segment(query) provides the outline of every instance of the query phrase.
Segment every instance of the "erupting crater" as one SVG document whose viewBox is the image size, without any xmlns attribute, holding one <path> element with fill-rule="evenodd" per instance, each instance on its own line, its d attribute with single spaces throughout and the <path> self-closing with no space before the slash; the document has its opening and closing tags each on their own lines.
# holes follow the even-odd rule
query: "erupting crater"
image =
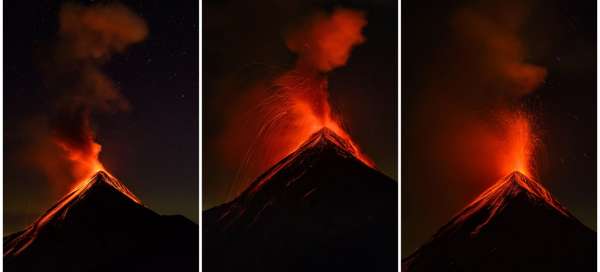
<svg viewBox="0 0 600 272">
<path fill-rule="evenodd" d="M 371 271 L 374 263 L 386 271 L 397 271 L 397 183 L 357 157 L 358 152 L 352 142 L 329 127 L 322 127 L 306 138 L 300 146 L 261 175 L 233 200 L 203 212 L 204 269 L 212 271 L 280 271 L 282 267 L 300 271 Z M 346 260 L 343 262 L 334 262 L 330 260 Z"/>
<path fill-rule="evenodd" d="M 481 194 L 453 219 L 451 225 L 459 225 L 466 221 L 475 215 L 485 214 L 485 219 L 472 230 L 473 235 L 478 233 L 508 205 L 515 199 L 523 197 L 539 206 L 549 207 L 556 212 L 570 218 L 574 218 L 565 207 L 564 207 L 538 182 L 518 171 L 515 171 L 501 179 L 488 189 Z"/>
<path fill-rule="evenodd" d="M 364 165 L 373 168 L 375 167 L 370 161 L 361 156 L 362 155 L 360 151 L 348 136 L 341 136 L 333 130 L 327 127 L 322 127 L 321 129 L 315 132 L 294 151 L 272 167 L 263 174 L 250 186 L 249 191 L 251 192 L 255 192 L 281 170 L 294 164 L 307 164 L 309 158 L 317 158 L 320 156 L 315 156 L 315 153 L 320 153 L 327 149 L 332 150 L 341 157 L 352 160 L 358 160 Z M 300 168 L 303 166 L 293 166 Z"/>
<path fill-rule="evenodd" d="M 596 233 L 583 224 L 563 206 L 538 182 L 520 172 L 515 171 L 501 179 L 480 195 L 463 209 L 433 235 L 432 239 L 402 261 L 402 271 L 410 272 L 427 271 L 514 271 L 516 267 L 520 271 L 594 271 L 596 260 Z"/>
<path fill-rule="evenodd" d="M 18 255 L 34 242 L 40 233 L 48 225 L 56 225 L 61 223 L 68 215 L 71 210 L 80 203 L 90 198 L 90 195 L 97 194 L 105 194 L 105 192 L 110 192 L 110 194 L 123 196 L 137 204 L 141 205 L 141 200 L 134 195 L 126 186 L 117 179 L 108 173 L 102 170 L 97 172 L 89 180 L 78 183 L 72 191 L 67 194 L 55 204 L 32 224 L 18 235 L 5 244 L 4 256 L 14 256 Z"/>
<path fill-rule="evenodd" d="M 105 171 L 98 171 L 90 179 L 80 183 L 33 223 L 22 231 L 4 237 L 4 271 L 165 271 L 197 271 L 198 257 L 198 225 L 180 215 L 160 215 L 141 204 L 142 202 L 119 180 Z"/>
</svg>

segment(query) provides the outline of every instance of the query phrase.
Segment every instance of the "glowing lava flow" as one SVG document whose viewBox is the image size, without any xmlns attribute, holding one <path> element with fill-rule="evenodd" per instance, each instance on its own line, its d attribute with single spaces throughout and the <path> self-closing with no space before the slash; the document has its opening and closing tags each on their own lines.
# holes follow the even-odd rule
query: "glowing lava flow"
<svg viewBox="0 0 600 272">
<path fill-rule="evenodd" d="M 477 234 L 492 220 L 515 198 L 519 195 L 524 193 L 528 199 L 535 200 L 540 205 L 546 205 L 554 209 L 566 217 L 573 217 L 564 206 L 559 203 L 540 183 L 518 171 L 515 171 L 501 179 L 495 184 L 485 191 L 454 217 L 451 222 L 441 232 L 447 231 L 461 225 L 466 221 L 475 216 L 479 216 L 483 220 L 473 229 L 471 234 Z"/>
<path fill-rule="evenodd" d="M 105 171 L 98 171 L 92 175 L 90 179 L 77 183 L 73 190 L 64 197 L 53 207 L 36 222 L 37 226 L 45 224 L 55 216 L 55 214 L 60 213 L 63 218 L 67 211 L 63 210 L 66 206 L 71 205 L 73 200 L 83 198 L 90 188 L 95 184 L 101 182 L 105 182 L 122 193 L 136 203 L 141 204 L 141 200 L 132 193 L 121 183 L 114 177 Z"/>
<path fill-rule="evenodd" d="M 138 204 L 142 203 L 140 199 L 135 196 L 127 187 L 111 175 L 104 171 L 98 171 L 87 180 L 77 183 L 75 187 L 39 218 L 22 233 L 9 244 L 5 246 L 5 251 L 4 256 L 11 255 L 18 255 L 30 245 L 38 236 L 38 234 L 43 227 L 51 222 L 64 219 L 68 213 L 70 208 L 75 205 L 87 195 L 94 186 L 100 183 L 105 183 Z"/>
</svg>

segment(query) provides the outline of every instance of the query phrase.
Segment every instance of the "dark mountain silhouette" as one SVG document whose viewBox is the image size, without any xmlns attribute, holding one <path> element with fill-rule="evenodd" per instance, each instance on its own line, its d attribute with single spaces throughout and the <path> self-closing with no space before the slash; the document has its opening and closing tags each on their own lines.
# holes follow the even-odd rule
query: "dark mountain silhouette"
<svg viewBox="0 0 600 272">
<path fill-rule="evenodd" d="M 432 239 L 403 261 L 402 265 L 403 271 L 417 272 L 422 271 L 591 271 L 596 271 L 596 233 L 581 223 L 546 190 L 537 182 L 518 172 L 513 172 L 484 192 L 437 232 Z"/>
<path fill-rule="evenodd" d="M 299 149 L 282 160 L 262 175 L 233 201 L 205 211 L 203 215 L 203 268 L 207 271 L 398 271 L 397 232 L 397 182 L 369 167 L 356 158 L 347 142 L 329 129 L 322 129 L 310 137 Z"/>
<path fill-rule="evenodd" d="M 26 230 L 4 237 L 4 271 L 168 271 L 198 271 L 198 225 L 182 216 L 161 216 L 147 208 L 121 183 L 115 178 L 104 172 L 99 172 L 87 182 L 81 184 L 57 203 Z"/>
</svg>

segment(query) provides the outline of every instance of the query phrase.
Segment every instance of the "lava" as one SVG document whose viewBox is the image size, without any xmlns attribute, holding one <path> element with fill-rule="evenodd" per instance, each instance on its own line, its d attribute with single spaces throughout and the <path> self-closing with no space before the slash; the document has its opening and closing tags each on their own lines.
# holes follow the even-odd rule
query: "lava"
<svg viewBox="0 0 600 272">
<path fill-rule="evenodd" d="M 89 178 L 76 183 L 73 189 L 60 200 L 9 244 L 6 249 L 4 255 L 18 255 L 30 245 L 38 236 L 39 231 L 46 225 L 51 222 L 56 220 L 60 220 L 65 217 L 71 207 L 84 197 L 95 184 L 102 182 L 106 183 L 136 203 L 141 204 L 141 200 L 126 188 L 127 187 L 114 177 L 103 170 L 100 170 L 91 174 Z M 102 165 L 96 161 L 100 167 Z"/>
<path fill-rule="evenodd" d="M 342 119 L 333 109 L 329 99 L 328 77 L 327 73 L 334 69 L 345 65 L 349 58 L 352 48 L 366 41 L 361 32 L 367 22 L 363 13 L 356 10 L 338 8 L 329 13 L 319 12 L 315 13 L 287 31 L 284 36 L 286 45 L 291 52 L 297 55 L 296 62 L 294 66 L 261 84 L 251 91 L 248 97 L 240 99 L 243 108 L 247 109 L 241 118 L 234 116 L 229 120 L 224 143 L 226 158 L 234 161 L 240 158 L 239 149 L 247 148 L 246 154 L 241 156 L 242 160 L 235 179 L 227 193 L 231 196 L 247 186 L 243 182 L 249 182 L 270 167 L 296 150 L 315 133 L 324 128 L 331 130 L 348 142 L 348 151 L 368 166 L 375 167 L 374 162 L 364 154 L 344 127 Z M 255 135 L 246 142 L 247 135 Z"/>
<path fill-rule="evenodd" d="M 289 154 L 295 150 L 307 139 L 316 132 L 324 128 L 328 128 L 348 142 L 350 147 L 349 152 L 369 166 L 374 167 L 374 163 L 365 155 L 361 152 L 357 145 L 343 128 L 341 119 L 333 114 L 328 96 L 328 81 L 324 73 L 345 65 L 349 58 L 352 48 L 362 43 L 366 40 L 361 31 L 367 23 L 364 15 L 361 11 L 340 8 L 334 10 L 331 14 L 317 13 L 287 34 L 286 39 L 286 44 L 289 50 L 298 54 L 296 67 L 276 80 L 275 84 L 278 90 L 277 94 L 289 98 L 291 109 L 296 113 L 293 118 L 299 129 L 295 132 L 286 132 L 295 136 L 293 148 L 288 148 L 285 153 Z"/>
<path fill-rule="evenodd" d="M 522 192 L 526 193 L 529 198 L 539 200 L 539 203 L 543 203 L 553 208 L 561 214 L 567 217 L 573 217 L 539 182 L 532 179 L 520 171 L 514 171 L 500 180 L 480 195 L 473 201 L 452 220 L 456 226 L 458 222 L 463 222 L 477 213 L 486 210 L 488 213 L 483 221 L 473 230 L 472 234 L 479 233 L 483 227 L 495 217 L 498 213 L 504 209 L 510 200 Z"/>
<path fill-rule="evenodd" d="M 506 139 L 504 145 L 506 147 L 506 151 L 500 161 L 501 173 L 509 173 L 517 171 L 530 177 L 533 175 L 532 170 L 532 160 L 536 139 L 531 127 L 531 121 L 526 114 L 518 112 L 508 115 L 504 121 L 506 128 Z"/>
<path fill-rule="evenodd" d="M 348 156 L 352 156 L 357 159 L 370 166 L 373 167 L 360 158 L 360 152 L 353 142 L 348 140 L 349 138 L 340 135 L 335 131 L 327 127 L 323 127 L 318 131 L 309 136 L 301 145 L 283 159 L 276 164 L 261 176 L 258 179 L 249 189 L 250 193 L 255 193 L 275 175 L 285 168 L 290 166 L 293 161 L 304 161 L 299 157 L 308 150 L 324 143 L 331 143 L 344 152 L 346 152 Z M 372 162 L 368 161 L 366 162 L 370 163 Z"/>
<path fill-rule="evenodd" d="M 282 154 L 278 154 L 278 159 L 288 155 L 297 149 L 307 139 L 316 132 L 324 128 L 330 129 L 350 144 L 350 152 L 367 165 L 374 167 L 374 163 L 360 151 L 357 145 L 343 127 L 339 116 L 334 116 L 328 95 L 328 84 L 326 72 L 345 65 L 349 58 L 353 47 L 366 41 L 361 32 L 367 22 L 362 12 L 349 9 L 335 9 L 331 14 L 317 13 L 287 33 L 286 42 L 288 49 L 298 55 L 294 69 L 285 73 L 276 79 L 273 84 L 276 91 L 263 106 L 270 107 L 269 118 L 264 127 L 273 127 L 272 122 L 286 122 L 293 125 L 280 127 L 276 135 L 287 135 L 288 143 L 281 148 Z"/>
<path fill-rule="evenodd" d="M 360 160 L 373 168 L 375 165 L 366 155 L 361 152 L 358 146 L 342 126 L 342 121 L 332 111 L 328 96 L 328 85 L 326 77 L 314 72 L 297 69 L 280 77 L 275 83 L 278 90 L 275 94 L 276 98 L 270 106 L 274 108 L 276 118 L 271 121 L 275 122 L 279 122 L 283 121 L 294 125 L 281 127 L 277 135 L 288 135 L 289 143 L 286 147 L 280 148 L 284 157 L 298 149 L 302 144 L 316 132 L 326 127 L 344 139 L 348 144 L 349 152 L 353 154 Z M 265 127 L 274 127 L 267 122 Z"/>
</svg>

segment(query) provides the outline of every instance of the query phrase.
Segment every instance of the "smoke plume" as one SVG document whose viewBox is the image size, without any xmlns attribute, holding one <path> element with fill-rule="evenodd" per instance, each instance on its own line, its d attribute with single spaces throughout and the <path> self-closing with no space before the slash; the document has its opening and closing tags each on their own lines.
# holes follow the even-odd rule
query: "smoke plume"
<svg viewBox="0 0 600 272">
<path fill-rule="evenodd" d="M 367 24 L 364 14 L 359 11 L 348 9 L 335 9 L 331 15 L 321 12 L 317 12 L 308 19 L 288 32 L 286 36 L 286 44 L 289 50 L 298 55 L 298 66 L 305 65 L 323 72 L 326 72 L 338 67 L 345 65 L 350 56 L 350 52 L 353 47 L 366 41 L 361 32 L 363 27 Z"/>
<path fill-rule="evenodd" d="M 59 13 L 59 29 L 55 43 L 50 46 L 50 52 L 43 55 L 40 59 L 45 88 L 53 94 L 52 109 L 46 116 L 35 121 L 36 125 L 29 129 L 33 146 L 31 159 L 54 183 L 67 184 L 85 179 L 94 172 L 104 168 L 98 158 L 101 147 L 96 141 L 92 119 L 93 114 L 104 113 L 111 113 L 128 110 L 130 106 L 127 100 L 107 75 L 102 72 L 101 67 L 116 53 L 124 52 L 130 45 L 143 41 L 147 35 L 148 31 L 145 21 L 123 5 L 117 3 L 102 5 L 83 6 L 67 3 L 62 6 Z M 64 169 L 68 169 L 69 175 L 59 174 Z"/>
<path fill-rule="evenodd" d="M 497 85 L 492 87 L 492 91 L 507 97 L 519 98 L 535 90 L 542 82 L 546 75 L 546 69 L 526 62 L 526 52 L 524 42 L 519 35 L 526 15 L 526 6 L 505 4 L 495 4 L 491 7 L 463 8 L 456 13 L 451 24 L 457 43 L 457 49 L 465 53 L 467 57 L 463 59 L 470 68 L 468 71 L 477 82 L 468 88 L 482 88 L 486 85 Z"/>
<path fill-rule="evenodd" d="M 419 148 L 426 151 L 421 154 L 449 176 L 461 176 L 468 180 L 494 180 L 514 170 L 532 174 L 532 156 L 537 142 L 532 115 L 523 109 L 522 99 L 543 84 L 546 74 L 546 69 L 528 61 L 527 49 L 522 34 L 524 24 L 528 15 L 528 6 L 519 1 L 496 1 L 474 6 L 465 7 L 456 11 L 450 20 L 448 43 L 442 45 L 434 61 L 427 66 L 429 75 L 417 114 L 419 126 L 413 137 L 419 137 L 424 144 Z"/>
</svg>

